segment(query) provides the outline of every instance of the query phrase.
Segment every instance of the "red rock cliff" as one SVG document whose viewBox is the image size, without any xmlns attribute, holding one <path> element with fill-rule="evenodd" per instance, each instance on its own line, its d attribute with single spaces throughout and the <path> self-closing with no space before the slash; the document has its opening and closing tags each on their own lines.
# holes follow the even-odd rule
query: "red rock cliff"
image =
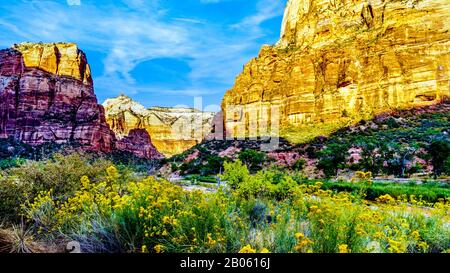
<svg viewBox="0 0 450 273">
<path fill-rule="evenodd" d="M 139 157 L 146 158 L 163 158 L 164 156 L 158 152 L 154 145 L 152 144 L 150 136 L 148 132 L 144 129 L 131 129 L 127 137 L 120 139 L 117 143 L 117 147 L 119 150 L 123 150 L 131 152 Z"/>
<path fill-rule="evenodd" d="M 12 137 L 25 143 L 37 145 L 47 142 L 64 143 L 74 142 L 82 145 L 88 150 L 108 152 L 116 150 L 116 138 L 106 122 L 104 108 L 98 104 L 94 89 L 89 66 L 85 54 L 74 44 L 59 43 L 55 44 L 40 44 L 24 43 L 5 50 L 0 50 L 0 138 Z M 143 144 L 142 139 L 138 144 L 145 148 L 144 151 L 132 150 L 136 155 L 144 157 L 151 157 L 157 154 L 148 137 L 148 143 Z M 134 145 L 129 144 L 120 146 L 125 149 Z M 154 151 L 149 151 L 149 146 L 153 147 Z"/>
<path fill-rule="evenodd" d="M 103 107 L 98 104 L 94 93 L 93 84 L 85 54 L 74 44 L 26 44 L 15 45 L 12 49 L 0 50 L 0 138 L 11 137 L 32 145 L 36 145 L 53 141 L 57 143 L 77 142 L 89 149 L 108 152 L 114 149 L 115 136 L 106 124 Z"/>
</svg>

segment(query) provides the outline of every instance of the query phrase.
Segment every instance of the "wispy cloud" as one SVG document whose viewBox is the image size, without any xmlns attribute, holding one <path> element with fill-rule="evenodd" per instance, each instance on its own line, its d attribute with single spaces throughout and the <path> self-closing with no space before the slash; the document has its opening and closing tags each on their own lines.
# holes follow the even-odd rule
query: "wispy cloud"
<svg viewBox="0 0 450 273">
<path fill-rule="evenodd" d="M 230 25 L 219 25 L 202 18 L 190 17 L 170 17 L 160 1 L 122 0 L 119 6 L 116 1 L 101 1 L 101 5 L 94 1 L 83 1 L 69 0 L 65 3 L 49 1 L 28 1 L 24 0 L 19 3 L 10 3 L 0 6 L 0 12 L 5 15 L 0 18 L 0 31 L 9 35 L 0 37 L 0 46 L 5 47 L 10 46 L 12 42 L 29 41 L 39 41 L 50 42 L 57 41 L 78 42 L 83 49 L 105 53 L 104 70 L 101 76 L 95 79 L 96 88 L 106 92 L 110 92 L 110 96 L 123 92 L 157 92 L 176 95 L 200 95 L 224 92 L 226 87 L 231 84 L 244 63 L 251 58 L 255 48 L 259 48 L 258 39 L 265 33 L 261 27 L 262 22 L 283 14 L 284 1 L 258 0 L 256 6 L 256 12 Z M 157 86 L 137 84 L 131 73 L 139 63 L 159 58 L 185 58 L 192 70 L 188 75 L 189 84 L 180 88 L 168 90 Z M 203 3 L 216 3 L 220 0 L 199 0 Z"/>
<path fill-rule="evenodd" d="M 67 4 L 70 5 L 81 5 L 81 0 L 67 0 Z"/>
<path fill-rule="evenodd" d="M 283 11 L 283 1 L 263 0 L 257 1 L 257 12 L 245 18 L 240 22 L 232 26 L 235 28 L 241 29 L 246 28 L 244 29 L 250 30 L 254 32 L 254 34 L 261 34 L 262 32 L 260 27 L 262 23 L 268 20 L 280 15 Z"/>
</svg>

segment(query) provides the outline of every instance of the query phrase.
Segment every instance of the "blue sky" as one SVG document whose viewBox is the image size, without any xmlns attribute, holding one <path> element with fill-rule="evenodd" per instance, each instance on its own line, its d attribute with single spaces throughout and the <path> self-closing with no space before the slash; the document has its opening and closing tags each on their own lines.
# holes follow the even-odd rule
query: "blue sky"
<svg viewBox="0 0 450 273">
<path fill-rule="evenodd" d="M 257 55 L 262 44 L 274 44 L 278 39 L 286 0 L 11 0 L 2 1 L 0 8 L 0 48 L 7 48 L 13 44 L 26 41 L 37 42 L 75 42 L 87 55 L 93 74 L 96 94 L 101 104 L 105 99 L 123 93 L 147 106 L 194 106 L 194 96 L 201 96 L 203 100 L 203 109 L 216 111 L 225 91 L 232 87 L 236 76 L 241 72 L 244 64 Z"/>
</svg>

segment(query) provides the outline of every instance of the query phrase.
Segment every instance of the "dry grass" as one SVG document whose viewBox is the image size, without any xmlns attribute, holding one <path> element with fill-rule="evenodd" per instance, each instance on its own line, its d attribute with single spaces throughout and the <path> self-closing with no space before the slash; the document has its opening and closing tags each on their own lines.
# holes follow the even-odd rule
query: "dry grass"
<svg viewBox="0 0 450 273">
<path fill-rule="evenodd" d="M 0 225 L 0 253 L 51 253 L 60 252 L 57 247 L 53 246 L 49 246 L 43 243 L 36 241 L 33 236 L 31 228 L 27 228 L 22 224 L 18 225 L 14 225 L 9 228 L 5 228 Z"/>
</svg>

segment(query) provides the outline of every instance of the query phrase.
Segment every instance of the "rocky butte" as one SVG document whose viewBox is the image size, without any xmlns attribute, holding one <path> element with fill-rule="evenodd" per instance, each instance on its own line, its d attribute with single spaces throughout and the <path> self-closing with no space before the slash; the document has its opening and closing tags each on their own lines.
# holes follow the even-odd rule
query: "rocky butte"
<svg viewBox="0 0 450 273">
<path fill-rule="evenodd" d="M 152 143 L 149 133 L 144 129 L 133 129 L 129 131 L 128 135 L 124 137 L 117 141 L 116 145 L 118 150 L 122 150 L 131 152 L 137 156 L 143 158 L 147 158 L 160 159 L 164 157 L 162 154 L 160 154 Z"/>
<path fill-rule="evenodd" d="M 368 119 L 382 112 L 438 103 L 450 97 L 450 0 L 321 0 L 289 0 L 286 8 L 279 42 L 273 46 L 264 45 L 258 56 L 245 65 L 243 72 L 238 76 L 234 87 L 225 94 L 222 104 L 226 133 L 234 137 L 248 137 L 275 134 L 281 135 L 294 142 L 302 142 L 319 135 L 326 135 L 339 128 L 353 124 L 362 119 Z"/>
<path fill-rule="evenodd" d="M 128 135 L 131 130 L 136 129 L 145 129 L 151 136 L 152 142 L 158 150 L 166 156 L 170 156 L 181 153 L 186 150 L 199 143 L 205 138 L 209 136 L 213 130 L 213 124 L 216 113 L 210 112 L 202 112 L 198 110 L 187 108 L 175 108 L 153 107 L 148 109 L 139 103 L 124 95 L 120 95 L 119 97 L 107 100 L 103 103 L 106 113 L 106 119 L 111 128 L 119 139 Z"/>
<path fill-rule="evenodd" d="M 11 138 L 33 145 L 38 145 L 48 142 L 61 143 L 78 143 L 88 150 L 110 152 L 116 150 L 116 138 L 106 122 L 103 107 L 98 104 L 86 56 L 75 44 L 67 43 L 36 44 L 32 43 L 24 43 L 5 50 L 0 50 L 0 138 Z M 143 143 L 150 137 L 139 134 L 131 139 L 142 138 L 137 144 L 129 145 L 122 144 L 121 147 L 130 147 L 129 151 L 142 156 L 142 149 L 146 150 L 146 155 L 154 156 L 158 154 L 152 145 L 154 152 L 149 151 L 151 143 Z"/>
</svg>

